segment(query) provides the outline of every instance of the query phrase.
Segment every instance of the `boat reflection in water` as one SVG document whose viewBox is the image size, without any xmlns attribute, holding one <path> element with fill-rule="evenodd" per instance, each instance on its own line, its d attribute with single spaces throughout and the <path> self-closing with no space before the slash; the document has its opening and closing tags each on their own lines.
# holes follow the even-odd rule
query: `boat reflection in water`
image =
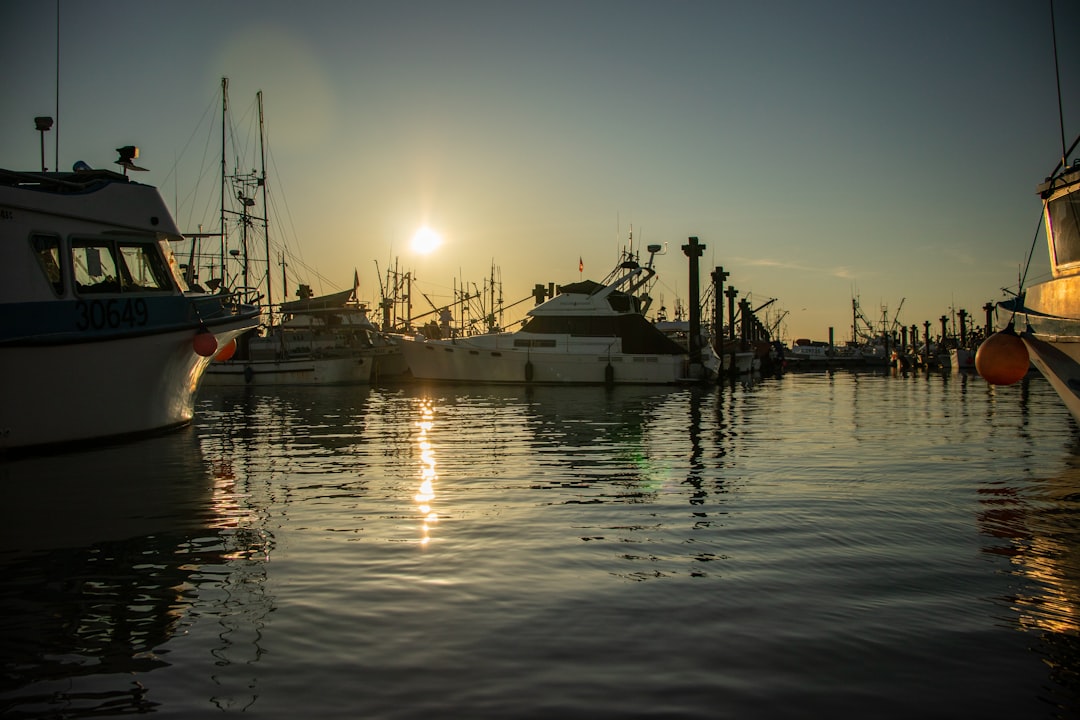
<svg viewBox="0 0 1080 720">
<path fill-rule="evenodd" d="M 979 492 L 983 509 L 978 518 L 981 532 L 988 538 L 982 551 L 1007 558 L 1015 585 L 1012 594 L 996 599 L 1007 611 L 1004 620 L 1017 625 L 1032 640 L 1030 649 L 1044 660 L 1051 682 L 1046 685 L 1047 700 L 1060 709 L 1076 710 L 1080 705 L 1080 680 L 1077 675 L 1080 659 L 1080 533 L 1076 522 L 1080 510 L 1080 444 L 1073 448 L 1069 464 L 1060 475 L 1020 488 L 989 481 Z"/>
<path fill-rule="evenodd" d="M 30 717 L 73 717 L 144 713 L 158 708 L 162 694 L 150 695 L 156 673 L 171 664 L 166 646 L 171 638 L 188 633 L 195 622 L 191 607 L 213 603 L 214 593 L 252 585 L 251 578 L 238 579 L 237 557 L 267 553 L 265 537 L 240 532 L 244 512 L 227 477 L 215 477 L 205 464 L 194 429 L 186 428 L 175 434 L 82 452 L 22 458 L 0 463 L 4 500 L 0 505 L 0 635 L 5 639 L 0 654 L 0 714 Z M 228 622 L 227 613 L 215 613 L 223 624 Z"/>
<path fill-rule="evenodd" d="M 796 706 L 812 717 L 1072 717 L 1077 710 L 1080 561 L 1076 556 L 1080 487 L 1080 446 L 1054 390 L 1038 374 L 1014 388 L 990 388 L 974 374 L 837 372 L 785 375 L 748 386 L 468 386 L 217 388 L 202 395 L 192 429 L 123 448 L 0 464 L 8 496 L 0 517 L 0 631 L 3 635 L 0 717 L 71 717 L 146 713 L 185 718 L 225 710 L 266 717 L 379 718 L 478 717 L 785 717 Z"/>
</svg>

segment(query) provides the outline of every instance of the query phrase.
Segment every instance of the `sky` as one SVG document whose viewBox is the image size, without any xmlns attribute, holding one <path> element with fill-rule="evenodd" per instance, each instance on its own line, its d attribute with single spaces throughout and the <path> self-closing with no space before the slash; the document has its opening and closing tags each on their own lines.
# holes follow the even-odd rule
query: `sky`
<svg viewBox="0 0 1080 720">
<path fill-rule="evenodd" d="M 68 169 L 77 160 L 117 170 L 115 147 L 140 146 L 138 181 L 157 186 L 185 232 L 216 221 L 216 201 L 202 199 L 219 181 L 221 78 L 229 78 L 230 110 L 246 163 L 257 143 L 251 131 L 256 92 L 263 93 L 272 239 L 288 248 L 290 283 L 309 282 L 318 294 L 345 288 L 359 275 L 361 299 L 376 303 L 388 264 L 412 271 L 417 290 L 441 306 L 461 283 L 481 285 L 495 267 L 506 304 L 527 297 L 534 285 L 604 278 L 633 234 L 634 247 L 666 243 L 653 296 L 671 311 L 689 298 L 688 260 L 679 248 L 693 235 L 705 245 L 700 274 L 703 287 L 716 266 L 753 308 L 775 299 L 762 314 L 785 339 L 850 340 L 854 298 L 867 318 L 920 326 L 963 308 L 983 324 L 983 306 L 1015 288 L 1035 242 L 1027 285 L 1045 278 L 1048 265 L 1036 189 L 1080 131 L 1080 47 L 1065 42 L 1080 25 L 1080 3 L 1058 1 L 1055 7 L 1063 104 L 1059 109 L 1049 0 L 600 1 L 247 1 L 5 0 L 0 11 L 0 60 L 8 69 L 0 112 L 0 162 L 10 169 L 37 169 L 41 151 L 34 116 L 59 118 L 46 141 L 46 165 Z M 440 235 L 443 243 L 427 256 L 412 251 L 410 238 L 425 225 Z"/>
</svg>

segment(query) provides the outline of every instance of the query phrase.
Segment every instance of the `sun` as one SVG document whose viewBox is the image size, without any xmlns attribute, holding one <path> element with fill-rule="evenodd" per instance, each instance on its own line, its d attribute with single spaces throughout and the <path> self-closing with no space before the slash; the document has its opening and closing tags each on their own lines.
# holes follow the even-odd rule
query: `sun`
<svg viewBox="0 0 1080 720">
<path fill-rule="evenodd" d="M 413 251 L 419 254 L 425 255 L 429 254 L 438 248 L 442 244 L 442 239 L 440 235 L 428 227 L 425 226 L 418 229 L 411 239 L 411 247 Z"/>
</svg>

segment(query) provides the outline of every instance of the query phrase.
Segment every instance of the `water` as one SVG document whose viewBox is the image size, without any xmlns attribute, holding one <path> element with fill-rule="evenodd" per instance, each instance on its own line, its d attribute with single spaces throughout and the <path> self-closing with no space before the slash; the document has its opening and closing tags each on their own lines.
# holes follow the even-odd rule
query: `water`
<svg viewBox="0 0 1080 720">
<path fill-rule="evenodd" d="M 534 388 L 463 387 L 203 389 L 195 426 L 168 436 L 92 451 L 0 461 L 0 634 L 0 711 L 7 717 L 107 717 L 143 712 L 176 719 L 239 713 L 258 718 L 586 717 L 590 718 L 1075 717 L 1080 711 L 1080 555 L 1080 433 L 1052 390 L 1038 375 L 1015 387 L 991 389 L 978 377 L 944 374 L 895 376 L 843 373 L 790 375 L 724 388 Z"/>
</svg>

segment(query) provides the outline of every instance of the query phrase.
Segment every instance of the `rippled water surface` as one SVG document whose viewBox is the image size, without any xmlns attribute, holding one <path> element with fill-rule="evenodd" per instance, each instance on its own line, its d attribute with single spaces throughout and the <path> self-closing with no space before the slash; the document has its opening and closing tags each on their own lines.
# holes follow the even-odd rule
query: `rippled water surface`
<svg viewBox="0 0 1080 720">
<path fill-rule="evenodd" d="M 990 389 L 980 378 L 945 374 L 898 376 L 842 373 L 790 375 L 719 388 L 546 388 L 452 387 L 203 389 L 194 426 L 164 437 L 90 451 L 0 461 L 0 634 L 0 711 L 7 717 L 103 717 L 143 712 L 176 719 L 238 713 L 261 718 L 587 717 L 591 718 L 1074 717 L 1080 714 L 1080 555 L 1080 445 L 1077 428 L 1045 381 L 1037 375 L 1015 387 Z"/>
</svg>

